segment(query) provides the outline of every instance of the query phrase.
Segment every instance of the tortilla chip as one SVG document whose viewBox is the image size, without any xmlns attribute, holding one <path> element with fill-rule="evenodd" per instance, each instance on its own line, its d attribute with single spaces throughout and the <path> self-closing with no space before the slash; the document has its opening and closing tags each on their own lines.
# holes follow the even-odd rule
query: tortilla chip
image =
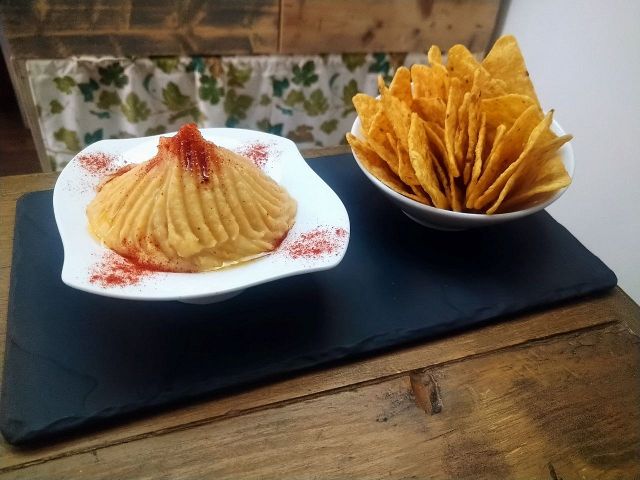
<svg viewBox="0 0 640 480">
<path fill-rule="evenodd" d="M 441 65 L 442 63 L 442 55 L 441 51 L 439 47 L 435 45 L 432 45 L 428 51 L 427 57 L 430 64 L 433 66 L 437 64 Z"/>
<path fill-rule="evenodd" d="M 352 101 L 361 122 L 363 133 L 366 135 L 370 127 L 373 117 L 377 112 L 379 108 L 379 102 L 375 99 L 367 95 L 359 93 L 353 97 Z"/>
<path fill-rule="evenodd" d="M 457 183 L 455 178 L 450 175 L 449 179 L 450 197 L 450 201 L 452 210 L 457 212 L 461 212 L 463 208 L 462 199 L 462 195 L 461 190 Z"/>
<path fill-rule="evenodd" d="M 485 113 L 487 117 L 487 124 L 489 128 L 494 129 L 503 124 L 509 129 L 513 124 L 522 114 L 527 109 L 536 104 L 534 100 L 527 96 L 519 94 L 509 94 L 481 100 L 481 111 Z"/>
<path fill-rule="evenodd" d="M 373 117 L 367 136 L 367 142 L 370 148 L 374 150 L 388 165 L 394 174 L 398 175 L 398 161 L 395 150 L 395 140 L 389 142 L 388 135 L 392 135 L 393 130 L 383 111 L 379 110 Z"/>
<path fill-rule="evenodd" d="M 471 177 L 467 185 L 465 202 L 466 208 L 472 208 L 473 204 L 470 195 L 474 188 L 481 173 L 483 162 L 483 156 L 485 144 L 486 130 L 486 115 L 482 114 L 480 127 L 477 141 L 475 146 L 474 161 L 471 173 Z M 499 135 L 502 136 L 507 129 L 502 125 L 502 133 Z"/>
<path fill-rule="evenodd" d="M 418 114 L 425 121 L 433 121 L 444 127 L 444 122 L 446 111 L 446 105 L 442 99 L 433 97 L 434 98 L 417 98 L 413 100 L 412 106 L 412 110 Z"/>
<path fill-rule="evenodd" d="M 466 158 L 467 145 L 468 141 L 468 133 L 467 129 L 468 125 L 468 112 L 471 95 L 470 92 L 465 92 L 462 103 L 458 110 L 458 124 L 456 128 L 456 132 L 454 142 L 454 152 L 456 163 L 460 172 L 464 171 L 464 166 Z"/>
<path fill-rule="evenodd" d="M 462 84 L 458 78 L 451 79 L 445 118 L 445 126 L 444 137 L 446 150 L 447 154 L 446 159 L 447 159 L 446 166 L 450 177 L 455 178 L 461 175 L 456 161 L 455 150 L 455 138 L 458 121 L 458 110 L 463 99 Z"/>
<path fill-rule="evenodd" d="M 402 147 L 398 141 L 397 153 L 399 164 L 399 176 L 402 181 L 406 184 L 410 186 L 417 186 L 421 184 L 417 177 L 413 167 L 409 156 L 409 152 Z"/>
<path fill-rule="evenodd" d="M 437 208 L 449 209 L 449 202 L 445 194 L 443 194 L 439 187 L 437 176 L 433 162 L 433 157 L 429 149 L 428 138 L 424 127 L 424 123 L 416 113 L 412 113 L 411 124 L 409 134 L 409 155 L 412 166 L 418 180 Z"/>
<path fill-rule="evenodd" d="M 383 183 L 396 192 L 411 198 L 417 199 L 410 189 L 409 191 L 407 186 L 389 169 L 387 165 L 373 150 L 368 147 L 366 143 L 349 133 L 347 133 L 346 138 L 351 147 L 362 164 L 366 169 Z"/>
<path fill-rule="evenodd" d="M 421 186 L 417 185 L 418 186 L 410 186 L 413 191 L 415 196 L 416 196 L 418 201 L 424 204 L 429 206 L 433 206 L 433 204 L 431 200 L 428 195 Z"/>
<path fill-rule="evenodd" d="M 391 95 L 389 91 L 386 91 L 382 94 L 381 101 L 385 114 L 393 129 L 396 138 L 405 151 L 408 151 L 408 134 L 411 118 L 411 110 L 406 104 L 396 97 Z"/>
<path fill-rule="evenodd" d="M 443 191 L 451 204 L 451 199 L 449 185 L 449 181 L 445 166 L 446 162 L 446 150 L 442 139 L 445 131 L 439 126 L 431 122 L 425 122 L 424 126 L 430 146 L 430 152 L 432 157 L 432 161 L 441 186 Z"/>
<path fill-rule="evenodd" d="M 544 162 L 544 159 L 553 154 L 565 143 L 572 139 L 571 135 L 566 135 L 545 141 L 541 133 L 536 141 L 532 132 L 532 138 L 524 151 L 517 161 L 510 165 L 508 169 L 500 176 L 496 182 L 500 189 L 500 181 L 505 182 L 496 200 L 486 213 L 491 214 L 496 211 L 504 200 L 517 185 L 521 178 L 534 174 L 532 170 L 539 169 Z M 494 183 L 484 195 L 490 196 L 494 190 Z M 477 201 L 482 201 L 482 197 Z"/>
<path fill-rule="evenodd" d="M 497 179 L 518 157 L 523 151 L 532 132 L 542 121 L 536 106 L 530 106 L 514 123 L 506 132 L 498 145 L 497 136 L 494 142 L 495 149 L 490 154 L 485 167 L 471 195 L 474 200 L 474 208 L 478 209 L 477 200 Z"/>
<path fill-rule="evenodd" d="M 535 104 L 540 108 L 538 99 L 532 83 L 521 51 L 515 38 L 510 35 L 499 37 L 483 61 L 482 65 L 489 73 L 493 77 L 502 80 L 506 83 L 508 93 L 515 93 L 527 96 L 534 100 Z"/>
<path fill-rule="evenodd" d="M 402 66 L 397 69 L 389 88 L 390 93 L 402 101 L 410 108 L 412 103 L 411 78 L 411 74 L 408 68 Z"/>
<path fill-rule="evenodd" d="M 483 192 L 484 184 L 479 185 L 480 179 L 487 169 L 486 165 L 490 164 L 493 165 L 497 163 L 496 158 L 500 158 L 502 154 L 504 138 L 507 132 L 506 126 L 500 125 L 496 131 L 495 139 L 491 145 L 491 149 L 487 156 L 486 162 L 482 159 L 478 165 L 474 165 L 474 169 L 472 172 L 472 177 L 466 191 L 466 199 L 465 204 L 467 208 L 474 208 L 474 202 Z M 485 142 L 487 146 L 490 144 L 485 131 Z M 490 185 L 490 183 L 488 179 L 484 182 Z"/>
<path fill-rule="evenodd" d="M 458 78 L 466 91 L 470 90 L 471 88 L 474 76 L 475 70 L 479 68 L 480 64 L 465 46 L 458 44 L 449 49 L 447 57 L 447 68 L 450 77 Z"/>
<path fill-rule="evenodd" d="M 388 88 L 386 84 L 382 75 L 378 75 L 377 78 L 377 83 L 380 95 L 382 96 L 388 93 Z"/>
<path fill-rule="evenodd" d="M 562 137 L 557 137 L 551 140 L 545 140 L 544 134 L 550 127 L 553 117 L 553 111 L 550 111 L 540 123 L 532 131 L 524 148 L 516 160 L 508 165 L 508 166 L 491 185 L 474 203 L 474 207 L 478 209 L 484 208 L 487 204 L 492 204 L 491 211 L 486 213 L 493 213 L 499 206 L 509 192 L 520 175 L 526 170 L 527 166 L 530 162 L 536 162 L 540 157 L 555 151 L 572 138 L 569 134 Z"/>
<path fill-rule="evenodd" d="M 500 213 L 508 211 L 518 210 L 530 207 L 534 203 L 546 200 L 548 196 L 559 190 L 568 186 L 571 182 L 571 178 L 565 168 L 560 155 L 555 155 L 547 159 L 541 167 L 532 169 L 520 178 L 524 181 L 519 185 L 515 186 L 511 194 L 502 204 L 498 209 Z"/>
</svg>

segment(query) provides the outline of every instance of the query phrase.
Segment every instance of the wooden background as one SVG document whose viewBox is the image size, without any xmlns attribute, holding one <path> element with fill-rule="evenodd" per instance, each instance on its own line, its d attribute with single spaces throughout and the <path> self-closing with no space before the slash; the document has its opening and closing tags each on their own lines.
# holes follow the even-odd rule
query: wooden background
<svg viewBox="0 0 640 480">
<path fill-rule="evenodd" d="M 456 43 L 463 43 L 476 53 L 485 52 L 494 34 L 502 0 L 182 0 L 0 0 L 1 45 L 25 124 L 31 129 L 43 170 L 50 170 L 37 122 L 37 114 L 26 74 L 26 60 L 60 58 L 78 55 L 121 56 L 303 54 L 361 52 L 423 52 L 433 43 L 445 49 Z"/>
</svg>

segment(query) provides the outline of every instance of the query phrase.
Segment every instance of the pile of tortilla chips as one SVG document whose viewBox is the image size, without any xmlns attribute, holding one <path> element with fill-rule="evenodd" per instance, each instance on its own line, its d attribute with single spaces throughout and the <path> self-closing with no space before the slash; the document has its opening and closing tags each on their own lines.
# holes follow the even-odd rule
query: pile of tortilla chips
<svg viewBox="0 0 640 480">
<path fill-rule="evenodd" d="M 347 133 L 347 139 L 362 164 L 386 185 L 401 194 L 425 204 L 452 211 L 491 214 L 519 210 L 545 199 L 571 182 L 558 153 L 559 148 L 573 137 L 566 135 L 558 137 L 551 130 L 553 110 L 544 115 L 527 71 L 523 57 L 514 36 L 502 36 L 480 64 L 463 45 L 455 45 L 448 52 L 446 65 L 442 60 L 440 49 L 433 45 L 428 53 L 429 65 L 416 64 L 409 69 L 400 66 L 388 88 L 379 77 L 380 100 L 359 93 L 352 99 L 361 122 L 362 139 Z"/>
</svg>

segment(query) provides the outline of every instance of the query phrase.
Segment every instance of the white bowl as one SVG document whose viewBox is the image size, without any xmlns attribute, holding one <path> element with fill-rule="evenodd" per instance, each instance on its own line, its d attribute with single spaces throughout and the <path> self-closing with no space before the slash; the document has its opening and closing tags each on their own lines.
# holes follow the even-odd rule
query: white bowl
<svg viewBox="0 0 640 480">
<path fill-rule="evenodd" d="M 200 130 L 205 138 L 234 151 L 240 151 L 248 145 L 259 143 L 268 146 L 269 158 L 262 170 L 285 188 L 298 203 L 295 223 L 282 245 L 275 251 L 258 259 L 215 271 L 199 273 L 155 273 L 143 276 L 138 283 L 119 286 L 104 285 L 90 281 L 91 273 L 106 255 L 116 255 L 90 236 L 85 210 L 88 204 L 95 196 L 101 177 L 86 170 L 80 160 L 84 155 L 102 153 L 115 157 L 120 165 L 145 162 L 155 154 L 160 135 L 142 138 L 118 140 L 105 140 L 92 144 L 77 155 L 64 169 L 56 182 L 53 198 L 55 218 L 62 240 L 65 254 L 61 276 L 64 283 L 74 288 L 100 295 L 133 300 L 178 300 L 190 303 L 209 303 L 230 298 L 248 287 L 295 275 L 329 269 L 339 264 L 347 250 L 349 235 L 349 219 L 346 209 L 338 197 L 308 165 L 293 142 L 284 138 L 260 132 L 238 129 L 211 128 Z M 317 228 L 327 233 L 338 231 L 333 250 L 321 255 L 295 257 L 286 251 L 302 235 Z"/>
<path fill-rule="evenodd" d="M 428 227 L 443 230 L 462 230 L 498 224 L 527 216 L 542 210 L 560 198 L 568 187 L 559 190 L 546 200 L 519 211 L 489 215 L 471 213 L 455 212 L 428 206 L 404 196 L 392 190 L 379 180 L 364 167 L 357 155 L 352 149 L 353 155 L 360 168 L 371 182 L 406 214 L 410 218 L 418 223 Z M 565 143 L 559 151 L 564 165 L 570 177 L 573 178 L 574 172 L 574 159 L 573 150 L 570 143 Z M 358 138 L 363 139 L 360 120 L 358 116 L 351 129 L 351 133 Z M 553 120 L 552 129 L 557 135 L 565 135 L 564 131 L 558 123 Z"/>
</svg>

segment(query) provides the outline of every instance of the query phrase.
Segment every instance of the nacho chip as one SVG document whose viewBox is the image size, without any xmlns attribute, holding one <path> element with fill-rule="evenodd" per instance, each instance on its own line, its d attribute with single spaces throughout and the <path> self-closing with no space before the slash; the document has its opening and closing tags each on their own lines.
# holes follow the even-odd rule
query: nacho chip
<svg viewBox="0 0 640 480">
<path fill-rule="evenodd" d="M 450 77 L 454 77 L 459 79 L 465 88 L 465 90 L 470 90 L 473 81 L 475 70 L 479 68 L 480 64 L 466 47 L 458 44 L 449 49 L 447 59 L 447 68 Z"/>
<path fill-rule="evenodd" d="M 486 115 L 482 114 L 480 127 L 477 141 L 475 146 L 474 159 L 471 175 L 471 177 L 467 185 L 465 203 L 466 208 L 473 208 L 473 203 L 470 195 L 474 188 L 480 175 L 482 169 L 486 132 Z M 501 137 L 507 129 L 502 125 L 502 132 Z"/>
<path fill-rule="evenodd" d="M 408 68 L 402 66 L 397 69 L 389 88 L 390 94 L 396 97 L 405 103 L 410 108 L 412 103 L 411 78 L 411 74 Z"/>
<path fill-rule="evenodd" d="M 441 64 L 437 64 L 432 67 L 433 86 L 433 90 L 435 93 L 433 96 L 440 98 L 446 103 L 448 100 L 449 91 L 451 82 L 448 72 L 445 66 Z"/>
<path fill-rule="evenodd" d="M 571 178 L 565 168 L 559 155 L 554 155 L 545 161 L 543 165 L 532 169 L 522 176 L 522 183 L 514 188 L 512 194 L 500 206 L 498 211 L 503 212 L 516 210 L 523 205 L 535 203 L 546 200 L 550 194 L 568 186 L 571 182 Z"/>
<path fill-rule="evenodd" d="M 390 94 L 388 90 L 381 95 L 381 101 L 385 114 L 391 125 L 396 138 L 405 151 L 408 151 L 408 134 L 411 118 L 411 110 L 406 104 L 396 97 Z"/>
<path fill-rule="evenodd" d="M 458 121 L 458 110 L 463 99 L 462 84 L 458 78 L 451 79 L 445 118 L 444 142 L 446 149 L 447 156 L 446 157 L 447 161 L 446 165 L 450 178 L 457 178 L 460 174 L 455 155 L 455 137 Z"/>
<path fill-rule="evenodd" d="M 442 55 L 441 51 L 439 47 L 435 45 L 432 45 L 428 51 L 427 57 L 429 62 L 432 66 L 439 64 L 440 66 L 442 63 Z"/>
<path fill-rule="evenodd" d="M 409 157 L 417 178 L 422 187 L 432 200 L 434 205 L 438 208 L 449 209 L 449 202 L 445 195 L 440 189 L 435 168 L 432 162 L 433 157 L 429 149 L 428 138 L 424 127 L 424 123 L 416 113 L 412 113 L 409 135 Z"/>
<path fill-rule="evenodd" d="M 464 171 L 464 166 L 466 158 L 468 135 L 467 127 L 468 125 L 468 112 L 471 95 L 470 92 L 465 92 L 462 103 L 458 110 L 457 120 L 458 120 L 454 142 L 454 153 L 457 166 L 460 172 Z"/>
<path fill-rule="evenodd" d="M 396 192 L 417 200 L 417 198 L 413 192 L 390 170 L 385 162 L 372 150 L 367 145 L 367 144 L 350 133 L 347 133 L 346 138 L 351 147 L 360 161 L 366 169 L 383 183 Z"/>
<path fill-rule="evenodd" d="M 484 197 L 491 198 L 496 183 L 500 189 L 500 183 L 505 182 L 497 198 L 491 207 L 487 210 L 486 214 L 492 214 L 499 208 L 501 204 L 514 188 L 523 176 L 526 176 L 531 169 L 537 167 L 544 163 L 544 159 L 550 155 L 555 153 L 561 146 L 572 138 L 571 135 L 566 135 L 549 140 L 544 140 L 544 130 L 549 126 L 541 128 L 540 135 L 536 138 L 534 138 L 535 131 L 527 146 L 518 160 L 509 166 L 497 180 L 477 202 L 482 202 Z M 552 117 L 552 113 L 549 113 L 545 119 Z"/>
<path fill-rule="evenodd" d="M 507 85 L 503 80 L 491 77 L 491 76 L 485 68 L 480 65 L 474 73 L 474 84 L 482 93 L 481 97 L 484 99 L 507 94 Z"/>
<path fill-rule="evenodd" d="M 410 70 L 413 93 L 414 98 L 432 97 L 436 96 L 434 85 L 434 75 L 432 70 L 429 66 L 420 64 L 413 64 Z"/>
<path fill-rule="evenodd" d="M 414 194 L 420 202 L 426 204 L 424 205 L 433 206 L 433 204 L 430 199 L 428 195 L 421 186 L 417 185 L 419 186 L 411 186 L 412 191 L 413 189 Z"/>
<path fill-rule="evenodd" d="M 434 97 L 432 98 L 417 98 L 413 100 L 412 106 L 412 110 L 417 113 L 425 121 L 431 121 L 435 122 L 444 128 L 444 122 L 446 111 L 446 105 L 442 99 Z"/>
<path fill-rule="evenodd" d="M 536 104 L 534 100 L 527 96 L 519 94 L 508 94 L 487 99 L 481 100 L 481 111 L 485 113 L 487 117 L 487 124 L 489 128 L 494 129 L 503 124 L 509 129 L 513 124 L 522 114 L 527 109 Z"/>
<path fill-rule="evenodd" d="M 382 143 L 377 139 L 369 139 L 367 143 L 370 148 L 386 163 L 389 168 L 395 175 L 399 176 L 399 169 L 398 160 L 395 151 L 386 139 L 386 134 L 385 139 Z"/>
<path fill-rule="evenodd" d="M 521 172 L 522 166 L 527 164 L 532 161 L 536 161 L 540 154 L 557 150 L 560 146 L 568 141 L 571 137 L 567 135 L 547 141 L 544 134 L 549 130 L 553 117 L 553 111 L 550 111 L 544 118 L 533 130 L 529 136 L 525 146 L 521 151 L 516 160 L 510 163 L 497 178 L 474 203 L 475 208 L 480 209 L 489 204 L 493 204 L 492 210 L 497 208 L 508 192 L 519 175 L 518 173 L 514 180 L 510 180 L 516 172 Z M 506 142 L 509 132 L 505 136 L 505 145 L 508 149 L 509 145 Z M 509 181 L 509 187 L 504 188 Z"/>
<path fill-rule="evenodd" d="M 474 200 L 474 208 L 479 209 L 477 201 L 507 168 L 510 164 L 514 162 L 523 151 L 532 131 L 541 124 L 541 119 L 536 106 L 532 106 L 526 110 L 506 132 L 497 147 L 489 156 L 486 166 L 471 195 Z M 494 145 L 498 142 L 496 138 Z"/>
<path fill-rule="evenodd" d="M 481 112 L 480 101 L 482 93 L 482 84 L 480 78 L 480 68 L 474 72 L 474 78 L 472 88 L 470 92 L 469 116 L 468 123 L 468 147 L 466 157 L 466 162 L 473 164 L 475 160 L 475 146 L 478 138 L 479 130 L 479 126 L 481 118 Z"/>
<path fill-rule="evenodd" d="M 388 91 L 388 86 L 387 88 L 386 84 L 382 75 L 378 75 L 377 78 L 377 83 L 379 92 L 381 96 L 385 95 Z"/>
<path fill-rule="evenodd" d="M 392 171 L 397 175 L 398 173 L 398 163 L 395 151 L 395 140 L 393 144 L 388 141 L 387 135 L 393 131 L 391 126 L 382 109 L 380 109 L 374 116 L 366 136 L 369 147 L 375 151 L 389 166 Z"/>
<path fill-rule="evenodd" d="M 487 156 L 486 163 L 483 159 L 472 172 L 472 177 L 467 188 L 465 204 L 467 208 L 473 209 L 475 201 L 483 192 L 484 184 L 478 185 L 482 175 L 487 169 L 486 165 L 490 164 L 493 165 L 497 163 L 496 158 L 500 158 L 502 154 L 504 138 L 507 131 L 506 127 L 504 125 L 500 125 L 496 131 L 495 139 L 491 145 L 491 149 Z M 485 131 L 485 142 L 489 146 L 489 142 Z M 488 180 L 485 180 L 485 183 L 490 184 Z"/>
<path fill-rule="evenodd" d="M 450 196 L 450 200 L 451 206 L 453 211 L 457 212 L 461 212 L 463 210 L 462 197 L 462 191 L 457 183 L 455 178 L 450 175 L 449 180 Z"/>
<path fill-rule="evenodd" d="M 377 112 L 379 108 L 379 102 L 375 99 L 367 95 L 359 93 L 353 97 L 352 101 L 361 122 L 363 133 L 367 133 L 370 127 L 373 117 Z"/>
<path fill-rule="evenodd" d="M 402 181 L 406 184 L 410 186 L 417 186 L 421 184 L 417 177 L 413 167 L 409 156 L 409 152 L 399 145 L 400 142 L 398 142 L 397 154 L 399 163 L 399 176 Z"/>
<path fill-rule="evenodd" d="M 430 122 L 425 122 L 424 126 L 430 146 L 430 152 L 432 155 L 432 161 L 441 186 L 443 191 L 451 204 L 451 199 L 448 175 L 445 168 L 446 160 L 446 150 L 442 139 L 445 131 L 437 124 Z"/>
<path fill-rule="evenodd" d="M 489 73 L 493 77 L 502 80 L 506 83 L 508 93 L 513 93 L 520 94 L 531 97 L 540 110 L 539 102 L 523 57 L 517 42 L 513 36 L 509 35 L 498 38 L 492 48 L 483 61 L 482 65 Z"/>
</svg>

